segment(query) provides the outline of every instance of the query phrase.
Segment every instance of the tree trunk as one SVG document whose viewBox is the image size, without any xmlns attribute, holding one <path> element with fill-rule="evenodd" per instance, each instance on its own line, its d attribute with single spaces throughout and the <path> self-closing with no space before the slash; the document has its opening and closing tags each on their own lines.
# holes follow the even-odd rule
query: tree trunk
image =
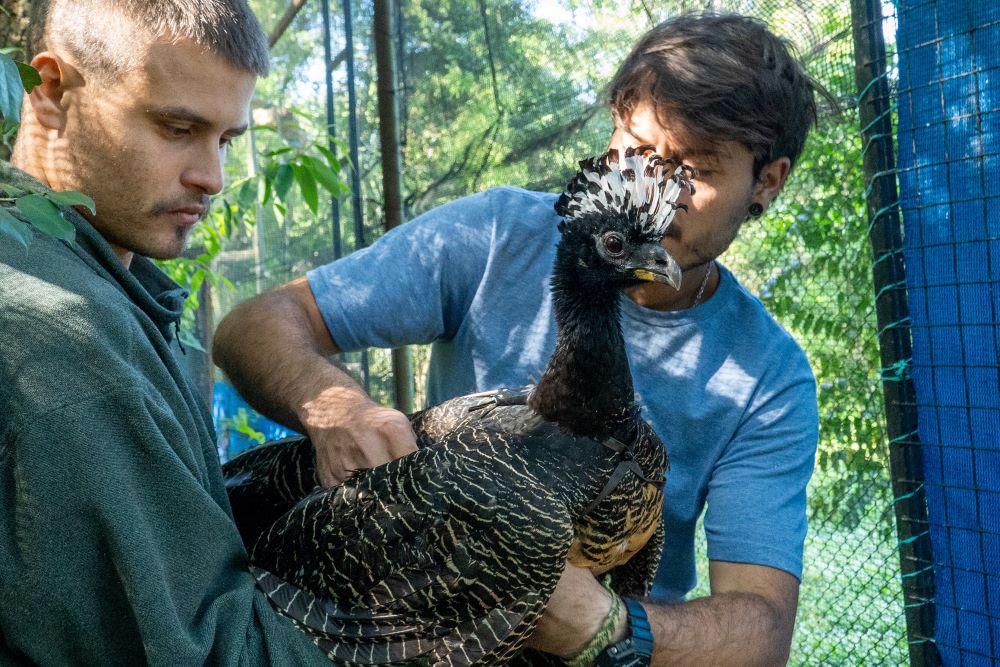
<svg viewBox="0 0 1000 667">
<path fill-rule="evenodd" d="M 0 48 L 9 47 L 25 48 L 27 21 L 30 8 L 30 0 L 0 0 Z M 24 59 L 24 52 L 14 55 L 19 59 Z"/>
</svg>

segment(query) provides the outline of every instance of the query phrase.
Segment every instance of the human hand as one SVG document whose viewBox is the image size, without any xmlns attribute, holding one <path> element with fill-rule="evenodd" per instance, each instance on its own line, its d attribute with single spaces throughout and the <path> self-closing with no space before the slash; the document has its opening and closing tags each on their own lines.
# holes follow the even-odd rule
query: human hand
<svg viewBox="0 0 1000 667">
<path fill-rule="evenodd" d="M 343 482 L 353 470 L 381 465 L 416 451 L 416 439 L 406 415 L 396 410 L 377 404 L 359 390 L 343 387 L 330 387 L 303 405 L 301 421 L 313 443 L 316 454 L 316 472 L 322 486 L 331 486 Z"/>
<path fill-rule="evenodd" d="M 590 571 L 567 563 L 566 567 L 534 632 L 527 642 L 529 647 L 565 658 L 572 657 L 580 653 L 600 628 L 611 609 L 612 601 L 611 595 L 598 581 Z M 611 638 L 612 643 L 621 640 L 627 631 L 627 621 L 622 623 Z"/>
</svg>

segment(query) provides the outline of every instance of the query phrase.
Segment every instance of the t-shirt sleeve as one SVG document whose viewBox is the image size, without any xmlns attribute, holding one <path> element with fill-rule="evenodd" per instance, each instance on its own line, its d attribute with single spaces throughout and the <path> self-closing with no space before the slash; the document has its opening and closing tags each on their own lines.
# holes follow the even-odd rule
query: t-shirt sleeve
<svg viewBox="0 0 1000 667">
<path fill-rule="evenodd" d="M 272 610 L 247 569 L 247 556 L 223 499 L 213 497 L 208 488 L 221 489 L 213 471 L 205 469 L 184 445 L 186 432 L 175 415 L 137 387 L 126 386 L 50 410 L 0 435 L 0 557 L 4 561 L 0 579 L 5 601 L 0 610 L 5 649 L 43 665 L 94 664 L 245 665 L 329 664 L 327 659 L 306 635 Z"/>
<path fill-rule="evenodd" d="M 391 348 L 409 344 L 419 344 L 452 337 L 461 324 L 483 276 L 494 228 L 491 193 L 485 192 L 446 204 L 392 230 L 368 247 L 309 272 L 306 277 L 332 338 L 342 351 L 353 351 L 369 347 Z"/>
<path fill-rule="evenodd" d="M 798 371 L 770 390 L 760 389 L 732 441 L 728 443 L 714 469 L 708 484 L 707 506 L 704 523 L 708 546 L 708 559 L 762 565 L 785 571 L 801 579 L 804 540 L 807 532 L 806 487 L 812 473 L 818 436 L 818 416 L 815 381 L 803 354 L 799 353 L 801 361 L 794 366 Z"/>
</svg>

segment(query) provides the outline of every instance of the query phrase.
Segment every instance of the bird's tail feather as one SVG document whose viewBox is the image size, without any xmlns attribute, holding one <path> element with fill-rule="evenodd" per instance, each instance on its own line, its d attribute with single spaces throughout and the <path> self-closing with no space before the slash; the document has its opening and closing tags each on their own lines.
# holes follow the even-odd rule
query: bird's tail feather
<svg viewBox="0 0 1000 667">
<path fill-rule="evenodd" d="M 330 599 L 317 597 L 260 568 L 250 567 L 259 588 L 265 593 L 272 605 L 302 628 L 331 659 L 339 663 L 373 665 L 412 663 L 457 667 L 503 663 L 519 650 L 542 610 L 545 601 L 541 595 L 529 593 L 508 606 L 481 610 L 480 615 L 463 619 L 461 613 L 443 614 L 439 608 L 426 615 L 407 613 L 374 612 L 367 608 L 343 606 Z M 510 640 L 511 634 L 519 637 L 513 644 Z"/>
</svg>

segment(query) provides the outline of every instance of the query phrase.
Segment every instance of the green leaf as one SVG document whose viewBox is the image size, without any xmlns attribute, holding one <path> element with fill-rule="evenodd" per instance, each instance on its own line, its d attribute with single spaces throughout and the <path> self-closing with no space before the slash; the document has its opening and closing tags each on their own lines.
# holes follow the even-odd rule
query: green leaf
<svg viewBox="0 0 1000 667">
<path fill-rule="evenodd" d="M 328 135 L 327 140 L 335 145 L 339 150 L 342 155 L 347 156 L 350 152 L 349 146 L 342 140 L 332 135 Z"/>
<path fill-rule="evenodd" d="M 224 202 L 224 205 L 222 209 L 223 213 L 223 218 L 226 229 L 233 229 L 233 217 L 232 208 L 228 202 Z"/>
<path fill-rule="evenodd" d="M 258 189 L 258 184 L 256 180 L 247 178 L 240 188 L 237 195 L 237 204 L 241 211 L 245 211 L 252 212 L 255 206 Z"/>
<path fill-rule="evenodd" d="M 236 426 L 238 432 L 260 445 L 264 444 L 265 440 L 265 437 L 263 433 L 257 431 L 247 424 L 240 424 Z"/>
<path fill-rule="evenodd" d="M 296 107 L 291 107 L 287 109 L 287 111 L 302 118 L 311 123 L 315 121 L 315 117 L 313 113 Z"/>
<path fill-rule="evenodd" d="M 8 183 L 0 182 L 0 193 L 4 193 L 8 197 L 18 197 L 26 194 L 26 191 L 18 187 Z"/>
<path fill-rule="evenodd" d="M 23 87 L 17 65 L 9 56 L 0 54 L 0 114 L 5 118 L 14 122 L 20 122 L 20 111 L 23 94 Z"/>
<path fill-rule="evenodd" d="M 281 228 L 285 225 L 287 210 L 284 205 L 275 200 L 269 205 L 262 208 L 262 220 L 273 223 Z"/>
<path fill-rule="evenodd" d="M 249 422 L 251 414 L 244 408 L 239 408 L 236 414 L 231 417 L 225 417 L 220 420 L 220 425 L 224 428 L 234 430 L 253 440 L 259 444 L 263 444 L 265 440 L 265 435 L 253 429 Z"/>
<path fill-rule="evenodd" d="M 42 79 L 38 71 L 33 67 L 25 63 L 17 62 L 16 63 L 24 91 L 30 93 L 34 87 L 42 83 Z"/>
<path fill-rule="evenodd" d="M 262 205 L 267 204 L 271 199 L 273 192 L 273 186 L 272 179 L 265 176 L 263 180 L 264 184 L 264 188 L 263 193 L 260 200 Z"/>
<path fill-rule="evenodd" d="M 306 166 L 302 164 L 293 164 L 292 167 L 295 179 L 299 186 L 303 199 L 308 207 L 314 214 L 318 212 L 318 205 L 319 203 L 317 181 L 311 170 Z"/>
<path fill-rule="evenodd" d="M 316 144 L 316 148 L 326 159 L 332 171 L 339 173 L 341 170 L 341 164 L 340 162 L 332 151 L 326 147 L 320 144 Z"/>
<path fill-rule="evenodd" d="M 10 213 L 6 209 L 0 208 L 0 236 L 7 236 L 13 238 L 26 248 L 27 248 L 32 238 L 32 234 L 29 226 L 16 218 Z"/>
<path fill-rule="evenodd" d="M 281 164 L 277 170 L 274 179 L 274 192 L 281 201 L 285 201 L 294 179 L 294 173 L 290 164 Z"/>
<path fill-rule="evenodd" d="M 302 161 L 322 187 L 334 197 L 338 197 L 345 191 L 345 186 L 330 168 L 320 160 L 311 156 L 303 155 Z"/>
<path fill-rule="evenodd" d="M 57 206 L 42 195 L 33 194 L 15 199 L 15 205 L 29 222 L 42 232 L 57 239 L 71 241 L 75 239 L 75 227 L 63 218 Z"/>
<path fill-rule="evenodd" d="M 191 277 L 188 289 L 193 294 L 197 294 L 205 280 L 207 274 L 206 270 L 202 269 L 195 272 Z"/>
<path fill-rule="evenodd" d="M 0 134 L 2 134 L 2 141 L 10 147 L 19 129 L 20 125 L 19 123 L 7 118 L 0 116 Z"/>
<path fill-rule="evenodd" d="M 72 191 L 54 192 L 43 195 L 58 206 L 65 207 L 69 207 L 82 206 L 88 209 L 92 214 L 96 214 L 96 206 L 93 200 L 89 197 L 81 193 Z"/>
</svg>

